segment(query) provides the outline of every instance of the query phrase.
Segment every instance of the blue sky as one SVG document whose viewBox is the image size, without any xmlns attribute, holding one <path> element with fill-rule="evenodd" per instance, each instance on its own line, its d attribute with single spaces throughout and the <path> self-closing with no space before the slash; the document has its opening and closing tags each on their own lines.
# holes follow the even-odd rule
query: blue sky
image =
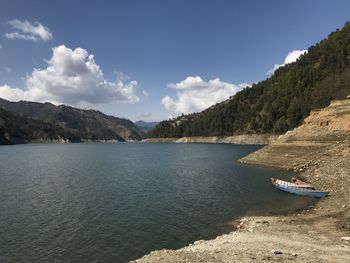
<svg viewBox="0 0 350 263">
<path fill-rule="evenodd" d="M 350 1 L 268 1 L 198 1 L 125 1 L 32 1 L 0 0 L 0 96 L 13 100 L 24 99 L 68 104 L 81 107 L 98 109 L 108 114 L 132 119 L 161 120 L 176 115 L 200 110 L 232 95 L 246 85 L 265 79 L 272 68 L 283 63 L 291 51 L 303 51 L 343 25 L 350 17 Z M 32 26 L 28 31 L 24 31 L 26 21 Z M 39 31 L 39 25 L 43 26 L 43 31 Z M 89 58 L 93 53 L 94 59 Z"/>
</svg>

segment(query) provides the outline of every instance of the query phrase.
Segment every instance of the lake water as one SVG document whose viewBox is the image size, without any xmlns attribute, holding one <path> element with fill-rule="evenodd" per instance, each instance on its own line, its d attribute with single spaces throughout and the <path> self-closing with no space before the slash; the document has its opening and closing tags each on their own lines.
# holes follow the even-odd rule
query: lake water
<svg viewBox="0 0 350 263">
<path fill-rule="evenodd" d="M 256 150 L 259 146 L 196 144 L 118 143 L 120 144 L 39 144 L 8 146 L 0 146 L 0 262 L 125 262 L 138 258 L 152 250 L 164 248 L 179 248 L 199 239 L 209 239 L 226 232 L 232 231 L 231 220 L 241 215 L 260 213 L 279 213 L 302 207 L 312 200 L 279 192 L 271 186 L 270 177 L 290 178 L 292 174 L 282 171 L 240 165 L 234 161 Z"/>
</svg>

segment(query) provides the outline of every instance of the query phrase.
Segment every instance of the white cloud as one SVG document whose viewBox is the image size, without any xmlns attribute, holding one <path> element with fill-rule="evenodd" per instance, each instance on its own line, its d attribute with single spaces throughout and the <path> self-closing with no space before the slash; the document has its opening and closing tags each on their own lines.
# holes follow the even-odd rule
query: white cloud
<svg viewBox="0 0 350 263">
<path fill-rule="evenodd" d="M 3 47 L 0 43 L 0 49 L 4 48 Z"/>
<path fill-rule="evenodd" d="M 0 97 L 11 101 L 16 101 L 21 100 L 17 98 L 23 98 L 23 89 L 13 88 L 7 85 L 3 85 L 5 86 L 0 86 Z"/>
<path fill-rule="evenodd" d="M 273 68 L 266 73 L 270 75 L 274 73 L 274 71 L 281 67 L 285 66 L 287 64 L 295 62 L 300 56 L 308 52 L 306 51 L 308 50 L 294 50 L 290 52 L 289 52 L 285 59 L 284 63 L 282 64 L 275 64 Z"/>
<path fill-rule="evenodd" d="M 189 113 L 201 111 L 217 103 L 225 100 L 236 93 L 244 88 L 249 85 L 244 83 L 239 85 L 224 82 L 217 78 L 212 80 L 206 81 L 199 77 L 188 76 L 185 80 L 175 84 L 168 84 L 168 87 L 173 88 L 177 90 L 177 99 L 174 99 L 169 96 L 163 96 L 162 103 L 167 110 L 173 111 L 176 113 Z"/>
<path fill-rule="evenodd" d="M 6 67 L 5 68 L 5 69 L 7 73 L 11 73 L 12 70 L 10 69 L 12 68 Z"/>
<path fill-rule="evenodd" d="M 48 65 L 46 69 L 34 69 L 31 75 L 25 79 L 26 86 L 24 90 L 7 86 L 0 86 L 0 97 L 14 101 L 23 100 L 29 100 L 43 102 L 51 102 L 57 104 L 67 104 L 81 106 L 95 104 L 102 104 L 114 101 L 121 102 L 136 102 L 140 100 L 136 95 L 137 81 L 123 82 L 121 79 L 114 82 L 110 82 L 104 79 L 103 73 L 99 66 L 95 63 L 94 56 L 88 53 L 85 49 L 77 48 L 73 50 L 62 45 L 53 48 L 53 55 L 51 59 L 47 61 Z"/>
<path fill-rule="evenodd" d="M 149 93 L 147 91 L 143 90 L 142 92 L 145 97 L 148 97 L 149 95 Z"/>
<path fill-rule="evenodd" d="M 116 76 L 117 80 L 124 81 L 126 81 L 130 79 L 130 77 L 122 72 L 120 71 L 114 71 L 114 73 Z"/>
<path fill-rule="evenodd" d="M 28 40 L 36 42 L 41 40 L 42 41 L 47 41 L 52 39 L 53 38 L 52 33 L 51 33 L 49 28 L 43 25 L 38 22 L 34 22 L 33 24 L 26 20 L 25 21 L 21 21 L 17 19 L 8 22 L 9 25 L 13 27 L 16 31 L 11 32 L 5 34 L 5 37 L 12 40 L 17 39 Z"/>
</svg>

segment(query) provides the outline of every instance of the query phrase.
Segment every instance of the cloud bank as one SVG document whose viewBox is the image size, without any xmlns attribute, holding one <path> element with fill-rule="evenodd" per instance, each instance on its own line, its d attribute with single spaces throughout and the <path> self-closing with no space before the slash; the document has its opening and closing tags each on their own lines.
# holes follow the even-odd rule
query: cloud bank
<svg viewBox="0 0 350 263">
<path fill-rule="evenodd" d="M 85 49 L 77 48 L 73 50 L 63 45 L 53 48 L 53 54 L 46 69 L 34 69 L 31 75 L 26 78 L 25 85 L 25 89 L 14 88 L 7 85 L 0 86 L 0 97 L 13 101 L 26 100 L 42 102 L 50 102 L 56 104 L 67 104 L 77 106 L 81 106 L 95 104 L 103 104 L 114 101 L 119 102 L 128 102 L 132 103 L 140 100 L 136 95 L 137 81 L 124 82 L 118 79 L 114 82 L 106 81 L 102 71 L 95 61 L 94 56 L 88 53 Z"/>
<path fill-rule="evenodd" d="M 306 51 L 308 50 L 294 50 L 290 52 L 289 52 L 285 59 L 284 63 L 282 64 L 275 64 L 273 68 L 268 71 L 267 74 L 271 75 L 272 74 L 279 68 L 285 66 L 287 64 L 295 62 L 300 56 L 308 52 Z"/>
<path fill-rule="evenodd" d="M 8 23 L 15 31 L 8 33 L 4 34 L 6 38 L 14 40 L 17 39 L 27 40 L 35 42 L 42 41 L 46 41 L 50 40 L 54 37 L 53 36 L 48 27 L 44 26 L 38 22 L 34 22 L 33 24 L 26 20 L 25 21 L 21 21 L 17 19 L 8 22 Z"/>
<path fill-rule="evenodd" d="M 162 98 L 162 103 L 166 109 L 172 111 L 176 113 L 189 113 L 201 111 L 217 103 L 225 100 L 236 93 L 249 85 L 245 83 L 237 85 L 229 83 L 222 81 L 218 78 L 212 80 L 206 81 L 199 77 L 188 76 L 186 79 L 178 83 L 173 84 L 171 83 L 167 86 L 174 89 L 177 91 L 176 99 L 171 98 L 170 96 L 166 96 Z"/>
</svg>

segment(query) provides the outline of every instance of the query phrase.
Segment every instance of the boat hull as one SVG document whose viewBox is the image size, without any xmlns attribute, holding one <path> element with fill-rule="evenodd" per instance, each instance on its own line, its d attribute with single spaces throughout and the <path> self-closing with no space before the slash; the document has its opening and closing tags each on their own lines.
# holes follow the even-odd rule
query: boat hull
<svg viewBox="0 0 350 263">
<path fill-rule="evenodd" d="M 280 190 L 293 194 L 301 196 L 307 196 L 320 198 L 325 197 L 329 194 L 329 192 L 319 191 L 314 190 L 306 189 L 295 187 L 286 186 L 282 185 L 274 184 L 275 187 Z"/>
</svg>

